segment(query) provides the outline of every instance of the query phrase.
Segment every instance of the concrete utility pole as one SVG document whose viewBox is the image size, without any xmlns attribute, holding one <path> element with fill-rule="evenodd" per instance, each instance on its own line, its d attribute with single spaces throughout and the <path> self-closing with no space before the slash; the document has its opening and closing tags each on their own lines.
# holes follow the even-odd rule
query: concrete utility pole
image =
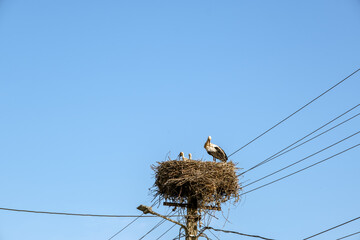
<svg viewBox="0 0 360 240">
<path fill-rule="evenodd" d="M 197 237 L 198 231 L 198 227 L 197 229 L 199 218 L 198 214 L 197 199 L 195 198 L 190 198 L 189 201 L 187 209 L 187 222 L 186 226 L 187 228 L 186 240 L 196 240 L 199 238 Z"/>
</svg>

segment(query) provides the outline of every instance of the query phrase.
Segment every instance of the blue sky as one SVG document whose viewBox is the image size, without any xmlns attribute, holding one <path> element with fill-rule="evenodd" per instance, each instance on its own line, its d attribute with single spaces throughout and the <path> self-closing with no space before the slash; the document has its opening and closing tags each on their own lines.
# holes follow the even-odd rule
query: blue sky
<svg viewBox="0 0 360 240">
<path fill-rule="evenodd" d="M 168 152 L 174 157 L 181 151 L 193 153 L 194 158 L 211 159 L 202 147 L 208 135 L 229 154 L 234 151 L 360 67 L 360 1 L 309 0 L 299 1 L 88 1 L 1 0 L 0 5 L 0 186 L 1 192 L 0 207 L 54 211 L 107 214 L 138 214 L 136 207 L 140 204 L 151 204 L 150 188 L 154 181 L 150 165 L 163 160 Z M 223 228 L 280 239 L 301 239 L 358 216 L 360 211 L 359 176 L 359 149 L 355 149 L 320 165 L 247 195 L 230 211 L 229 222 Z M 242 168 L 247 169 L 359 103 L 360 72 L 268 134 L 230 158 Z M 65 239 L 107 239 L 132 220 L 40 215 L 0 211 L 0 240 Z M 302 158 L 359 130 L 359 120 L 355 119 L 326 135 L 243 176 L 241 182 L 249 182 Z M 120 235 L 116 239 L 138 239 L 150 229 L 159 219 L 140 219 Z M 355 137 L 273 178 L 282 176 L 359 143 L 360 136 Z M 360 222 L 355 222 L 320 236 L 315 239 L 333 239 L 358 231 Z M 155 239 L 172 225 L 166 222 L 146 238 Z M 214 220 L 211 226 L 222 228 L 225 220 L 218 214 L 219 220 Z M 240 239 L 237 235 L 219 234 L 220 239 Z M 179 230 L 173 229 L 163 239 L 174 238 Z M 167 209 L 160 207 L 157 211 L 165 213 Z"/>
</svg>

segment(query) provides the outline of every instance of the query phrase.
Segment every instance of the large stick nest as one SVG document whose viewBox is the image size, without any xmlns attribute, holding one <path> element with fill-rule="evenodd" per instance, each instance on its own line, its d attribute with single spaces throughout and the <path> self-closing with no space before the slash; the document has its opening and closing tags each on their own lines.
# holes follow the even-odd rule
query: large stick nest
<svg viewBox="0 0 360 240">
<path fill-rule="evenodd" d="M 179 203 L 188 203 L 189 199 L 196 200 L 199 207 L 207 205 L 218 205 L 229 200 L 233 200 L 233 204 L 240 199 L 239 192 L 241 189 L 236 172 L 238 169 L 233 162 L 215 162 L 191 160 L 184 161 L 180 160 L 169 160 L 171 161 L 159 162 L 151 166 L 155 173 L 154 196 L 163 199 Z"/>
</svg>

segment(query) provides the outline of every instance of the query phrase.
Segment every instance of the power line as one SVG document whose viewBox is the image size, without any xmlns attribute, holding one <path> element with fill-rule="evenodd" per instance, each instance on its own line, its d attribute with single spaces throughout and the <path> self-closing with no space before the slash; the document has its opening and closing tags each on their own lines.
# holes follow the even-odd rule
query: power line
<svg viewBox="0 0 360 240">
<path fill-rule="evenodd" d="M 40 211 L 32 210 L 15 209 L 9 208 L 0 208 L 0 210 L 10 211 L 19 212 L 35 213 L 40 214 L 62 215 L 75 216 L 94 217 L 98 217 L 117 218 L 132 218 L 137 217 L 135 218 L 146 217 L 158 217 L 156 216 L 151 216 L 133 215 L 114 215 L 96 214 L 77 213 L 59 212 Z"/>
<path fill-rule="evenodd" d="M 242 175 L 266 163 L 281 156 L 286 153 L 295 149 L 301 146 L 306 143 L 311 141 L 320 136 L 330 131 L 347 122 L 360 115 L 360 113 L 357 114 L 350 118 L 323 132 L 311 138 L 304 142 L 299 144 L 292 148 L 289 147 L 291 147 L 323 128 L 339 118 L 353 110 L 359 106 L 360 106 L 360 104 L 359 104 L 354 107 L 348 110 L 330 121 L 315 130 L 303 137 L 288 146 L 276 153 L 259 163 L 245 171 L 239 174 Z"/>
<path fill-rule="evenodd" d="M 258 139 L 263 136 L 270 131 L 278 126 L 282 123 L 289 119 L 289 118 L 293 116 L 311 104 L 324 95 L 330 91 L 335 88 L 353 75 L 360 71 L 360 68 L 359 68 L 343 79 L 325 91 L 315 98 L 313 99 L 297 110 L 270 128 L 253 139 L 252 140 L 241 147 L 228 156 L 229 157 L 233 155 L 252 143 Z"/>
<path fill-rule="evenodd" d="M 256 188 L 250 190 L 244 193 L 240 194 L 240 196 L 244 195 L 259 189 L 274 183 L 284 179 L 298 173 L 314 166 L 321 163 L 326 161 L 334 157 L 344 153 L 356 147 L 360 146 L 360 144 L 357 144 L 353 146 L 342 151 L 331 156 L 313 164 L 306 167 L 297 171 L 280 178 L 263 185 L 260 186 Z"/>
<path fill-rule="evenodd" d="M 163 219 L 161 220 L 151 229 L 144 235 L 140 238 L 138 239 L 141 240 L 142 239 L 149 234 L 158 227 L 163 224 L 166 220 L 167 219 Z"/>
<path fill-rule="evenodd" d="M 176 223 L 171 226 L 173 227 L 171 227 L 165 231 L 162 235 L 161 235 L 155 240 L 158 240 L 171 230 L 173 228 L 177 225 Z"/>
<path fill-rule="evenodd" d="M 216 238 L 219 240 L 221 239 L 215 235 L 210 229 L 208 229 L 211 234 Z M 212 228 L 211 227 L 211 229 L 212 229 Z"/>
<path fill-rule="evenodd" d="M 138 240 L 141 240 L 142 239 L 149 234 L 154 230 L 164 223 L 166 220 L 167 219 L 163 219 L 160 221 L 151 229 L 144 235 Z M 172 213 L 172 216 L 176 214 L 175 212 L 173 215 Z"/>
<path fill-rule="evenodd" d="M 123 231 L 128 227 L 131 225 L 141 217 L 144 217 L 143 214 L 144 216 L 144 213 L 142 214 L 129 223 L 124 227 L 117 232 L 108 239 L 109 240 L 113 239 L 115 237 Z M 151 207 L 155 206 L 156 202 L 154 202 L 151 206 Z"/>
<path fill-rule="evenodd" d="M 176 237 L 174 238 L 171 239 L 173 240 L 180 240 L 181 237 L 185 237 L 185 235 L 183 234 L 179 234 L 181 235 L 176 235 Z"/>
<path fill-rule="evenodd" d="M 140 218 L 140 216 L 144 215 L 143 214 L 138 217 L 134 219 L 134 220 L 129 223 L 124 227 L 113 235 L 107 240 L 109 240 L 113 239 L 115 237 L 128 227 Z"/>
<path fill-rule="evenodd" d="M 283 155 L 305 144 L 315 139 L 332 130 L 349 121 L 360 115 L 360 113 L 359 113 L 355 115 L 334 126 L 315 136 L 293 147 L 283 152 L 282 152 L 274 157 L 273 158 L 269 158 L 265 163 L 266 163 Z"/>
<path fill-rule="evenodd" d="M 339 240 L 344 239 L 348 237 L 353 236 L 360 233 L 360 231 L 352 234 L 350 234 L 345 236 L 337 239 L 335 240 Z"/>
<path fill-rule="evenodd" d="M 46 211 L 28 210 L 20 209 L 6 208 L 0 208 L 0 210 L 18 212 L 35 213 L 40 214 L 61 215 L 73 216 L 92 217 L 96 217 L 117 218 L 136 218 L 133 220 L 128 224 L 116 233 L 109 238 L 108 240 L 112 239 L 119 234 L 136 221 L 140 218 L 149 218 L 159 217 L 157 216 L 150 215 L 148 216 L 143 214 L 139 215 L 115 215 L 95 214 L 76 213 L 60 212 L 52 212 Z M 168 217 L 177 217 L 180 215 L 173 215 L 175 214 L 167 216 Z M 151 206 L 153 207 L 156 203 L 155 203 Z"/>
<path fill-rule="evenodd" d="M 215 231 L 219 231 L 227 233 L 231 233 L 243 236 L 258 238 L 266 240 L 273 240 L 275 239 L 266 238 L 261 236 L 255 235 L 246 234 L 234 231 L 219 229 L 215 229 L 211 227 L 204 227 L 207 229 L 218 239 L 220 239 L 209 230 L 211 229 Z"/>
<path fill-rule="evenodd" d="M 329 146 L 318 151 L 310 155 L 295 162 L 276 171 L 258 179 L 242 187 L 244 188 L 255 183 L 260 181 L 266 178 L 284 170 L 301 162 L 322 152 L 344 141 L 360 133 L 360 131 L 357 132 L 333 144 L 329 145 Z"/>
<path fill-rule="evenodd" d="M 353 219 L 338 225 L 331 228 L 325 230 L 319 233 L 313 235 L 309 237 L 302 239 L 305 240 L 306 240 L 314 237 L 329 231 L 344 225 L 354 221 L 360 219 L 360 217 L 355 218 Z"/>
<path fill-rule="evenodd" d="M 268 160 L 267 161 L 262 163 L 262 164 L 258 166 L 260 166 L 281 156 L 303 145 L 315 139 L 332 130 L 349 121 L 360 115 L 360 113 L 358 113 L 350 118 L 332 127 L 317 135 L 295 146 L 294 147 L 287 150 L 279 154 L 272 158 L 268 158 Z M 243 172 L 244 173 L 239 174 L 239 176 L 244 174 L 255 168 L 254 166 L 253 168 L 249 169 L 248 170 Z"/>
</svg>

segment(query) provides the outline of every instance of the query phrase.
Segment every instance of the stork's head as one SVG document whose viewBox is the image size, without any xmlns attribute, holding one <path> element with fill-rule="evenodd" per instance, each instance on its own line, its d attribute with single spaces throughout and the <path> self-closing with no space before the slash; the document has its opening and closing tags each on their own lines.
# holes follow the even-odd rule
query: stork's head
<svg viewBox="0 0 360 240">
<path fill-rule="evenodd" d="M 191 153 L 187 154 L 189 155 L 189 159 L 192 159 L 192 154 Z"/>
<path fill-rule="evenodd" d="M 204 149 L 205 148 L 209 145 L 210 145 L 211 137 L 212 136 L 208 136 L 208 138 L 204 145 Z"/>
<path fill-rule="evenodd" d="M 183 158 L 184 158 L 184 153 L 182 152 L 180 152 L 179 156 Z"/>
</svg>

